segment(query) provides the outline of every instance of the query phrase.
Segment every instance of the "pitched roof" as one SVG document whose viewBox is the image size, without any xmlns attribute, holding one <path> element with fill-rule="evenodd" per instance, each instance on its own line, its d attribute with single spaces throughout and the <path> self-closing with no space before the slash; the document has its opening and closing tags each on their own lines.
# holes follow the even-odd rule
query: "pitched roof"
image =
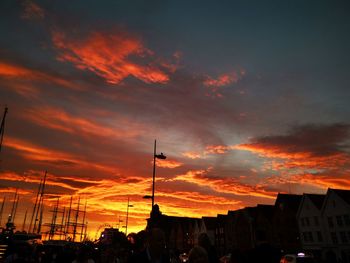
<svg viewBox="0 0 350 263">
<path fill-rule="evenodd" d="M 327 195 L 315 194 L 305 194 L 313 203 L 319 210 L 322 208 L 323 203 L 326 196 Z"/>
<path fill-rule="evenodd" d="M 292 210 L 297 211 L 300 203 L 302 199 L 302 195 L 287 194 L 283 194 L 279 193 L 276 199 L 275 204 L 276 209 L 282 205 L 285 207 L 287 207 Z"/>
<path fill-rule="evenodd" d="M 210 230 L 215 229 L 216 227 L 217 222 L 217 218 L 215 217 L 202 217 L 203 220 L 207 229 Z"/>
<path fill-rule="evenodd" d="M 350 204 L 350 190 L 333 189 L 331 189 L 331 190 L 333 191 L 339 196 L 346 202 L 349 204 Z"/>
</svg>

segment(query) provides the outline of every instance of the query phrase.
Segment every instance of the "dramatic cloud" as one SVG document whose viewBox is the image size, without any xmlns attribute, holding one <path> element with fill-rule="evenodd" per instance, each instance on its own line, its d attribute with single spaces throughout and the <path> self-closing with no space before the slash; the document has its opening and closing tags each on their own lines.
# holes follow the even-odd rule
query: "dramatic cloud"
<svg viewBox="0 0 350 263">
<path fill-rule="evenodd" d="M 322 187 L 330 186 L 339 187 L 343 184 L 346 175 L 350 167 L 350 155 L 348 151 L 349 136 L 350 126 L 346 124 L 334 124 L 332 125 L 309 125 L 297 127 L 291 131 L 286 135 L 257 137 L 259 138 L 251 139 L 250 143 L 241 144 L 234 147 L 236 149 L 249 151 L 267 159 L 262 169 L 265 170 L 271 170 L 279 172 L 283 176 L 287 176 L 291 181 L 291 175 L 296 178 L 295 183 L 307 182 L 315 186 Z"/>
<path fill-rule="evenodd" d="M 123 137 L 124 138 L 134 137 L 140 134 L 142 130 L 147 129 L 141 125 L 136 123 L 121 116 L 119 116 L 118 121 L 119 127 L 114 127 L 108 123 L 112 122 L 108 118 L 104 123 L 91 120 L 78 116 L 74 116 L 65 111 L 64 110 L 52 107 L 39 107 L 41 108 L 28 109 L 23 117 L 28 120 L 41 126 L 51 129 L 57 130 L 76 135 L 85 136 L 105 137 L 110 139 Z"/>
<path fill-rule="evenodd" d="M 179 175 L 169 181 L 185 181 L 191 183 L 196 184 L 202 187 L 211 187 L 214 191 L 224 193 L 239 195 L 243 195 L 259 197 L 270 198 L 274 198 L 277 192 L 269 192 L 265 191 L 262 187 L 257 184 L 253 186 L 240 182 L 239 178 L 229 178 L 214 176 L 210 176 L 209 173 L 211 169 L 206 170 L 193 170 L 189 171 L 185 174 Z"/>
<path fill-rule="evenodd" d="M 118 32 L 110 33 L 95 32 L 90 34 L 84 38 L 80 39 L 75 39 L 60 31 L 54 31 L 52 40 L 59 54 L 58 59 L 62 61 L 67 61 L 72 63 L 79 69 L 91 71 L 103 78 L 109 83 L 113 84 L 117 84 L 129 76 L 132 76 L 147 83 L 159 83 L 163 84 L 169 82 L 169 72 L 174 72 L 174 65 L 164 63 L 159 63 L 154 52 L 144 47 L 143 43 L 137 38 L 119 30 Z"/>
<path fill-rule="evenodd" d="M 48 165 L 48 164 L 56 167 L 73 169 L 77 170 L 86 169 L 91 169 L 112 174 L 117 174 L 115 168 L 101 164 L 87 161 L 80 157 L 73 154 L 55 150 L 45 148 L 31 143 L 26 141 L 14 138 L 8 137 L 4 143 L 5 146 L 13 149 L 17 151 L 20 156 L 27 160 L 42 163 Z"/>
<path fill-rule="evenodd" d="M 72 196 L 75 204 L 80 197 L 82 205 L 87 199 L 88 232 L 92 232 L 105 223 L 115 226 L 119 219 L 125 220 L 128 198 L 133 205 L 129 212 L 129 231 L 138 231 L 144 228 L 151 209 L 151 202 L 141 197 L 152 193 L 153 143 L 157 139 L 157 149 L 167 156 L 166 160 L 157 159 L 155 200 L 164 214 L 193 217 L 210 216 L 258 203 L 272 204 L 278 192 L 325 193 L 328 187 L 349 189 L 350 159 L 349 93 L 348 25 L 350 16 L 334 4 L 313 6 L 305 1 L 305 7 L 281 4 L 269 12 L 267 21 L 265 12 L 250 12 L 255 5 L 246 1 L 238 6 L 229 1 L 219 5 L 205 1 L 202 9 L 189 1 L 174 1 L 174 8 L 167 10 L 167 5 L 136 5 L 127 0 L 122 3 L 74 0 L 74 5 L 68 1 L 5 0 L 0 18 L 0 106 L 1 114 L 5 104 L 9 108 L 1 152 L 0 197 L 12 201 L 17 187 L 21 197 L 16 224 L 20 230 L 26 209 L 33 207 L 38 187 L 44 171 L 48 171 L 44 223 L 49 223 L 58 197 L 63 206 L 67 207 Z M 294 23 L 292 17 L 299 17 L 303 23 Z M 288 130 L 295 123 L 306 124 Z M 217 10 L 208 15 L 205 10 Z M 5 215 L 11 207 L 5 205 Z M 182 10 L 180 16 L 173 10 Z"/>
<path fill-rule="evenodd" d="M 24 82 L 24 81 L 31 82 L 40 82 L 53 84 L 58 85 L 62 87 L 65 87 L 76 90 L 82 89 L 77 85 L 73 84 L 72 82 L 68 81 L 62 77 L 52 75 L 39 70 L 32 69 L 19 65 L 2 61 L 0 61 L 0 77 L 7 79 Z M 22 86 L 14 85 L 10 85 L 15 87 L 20 87 Z M 20 89 L 23 91 L 25 88 Z M 31 89 L 27 91 L 31 92 Z"/>
</svg>

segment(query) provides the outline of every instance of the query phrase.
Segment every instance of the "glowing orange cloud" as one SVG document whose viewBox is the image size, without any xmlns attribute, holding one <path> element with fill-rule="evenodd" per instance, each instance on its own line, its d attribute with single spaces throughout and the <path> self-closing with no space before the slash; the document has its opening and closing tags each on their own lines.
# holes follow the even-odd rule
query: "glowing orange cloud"
<svg viewBox="0 0 350 263">
<path fill-rule="evenodd" d="M 221 87 L 226 86 L 233 83 L 237 83 L 245 74 L 245 71 L 241 70 L 242 71 L 235 71 L 228 73 L 223 74 L 219 76 L 215 79 L 209 76 L 207 76 L 206 80 L 204 80 L 203 84 L 208 87 Z"/>
<path fill-rule="evenodd" d="M 22 116 L 26 119 L 30 120 L 38 125 L 52 129 L 63 131 L 67 133 L 83 135 L 87 136 L 88 135 L 99 136 L 111 138 L 119 138 L 117 137 L 130 138 L 139 135 L 141 131 L 146 129 L 133 121 L 131 121 L 120 116 L 118 122 L 124 124 L 119 127 L 109 127 L 108 124 L 102 123 L 98 123 L 95 121 L 80 117 L 74 116 L 68 113 L 61 109 L 47 106 L 48 107 L 44 107 L 36 108 L 31 110 L 27 110 L 26 114 Z M 133 129 L 123 130 L 122 126 L 123 127 L 133 127 Z"/>
<path fill-rule="evenodd" d="M 218 154 L 224 154 L 228 152 L 230 150 L 235 149 L 235 146 L 225 145 L 208 145 L 203 152 L 186 152 L 182 153 L 182 155 L 191 159 L 195 159 L 206 158 L 207 155 Z"/>
<path fill-rule="evenodd" d="M 243 144 L 234 146 L 235 149 L 242 150 L 246 150 L 257 154 L 262 157 L 275 158 L 281 159 L 285 160 L 282 162 L 275 161 L 271 163 L 271 167 L 275 170 L 288 169 L 298 168 L 307 169 L 329 169 L 335 167 L 339 167 L 345 165 L 346 163 L 350 163 L 350 157 L 348 154 L 340 152 L 324 156 L 318 156 L 310 152 L 288 152 L 285 148 L 275 145 L 251 144 Z"/>
<path fill-rule="evenodd" d="M 204 186 L 209 187 L 218 192 L 229 193 L 239 195 L 248 195 L 257 197 L 261 197 L 273 199 L 277 193 L 275 192 L 268 192 L 263 189 L 263 187 L 258 185 L 254 186 L 243 184 L 236 179 L 232 178 L 212 177 L 206 176 L 206 174 L 211 169 L 207 170 L 193 170 L 189 171 L 185 174 L 179 175 L 170 180 L 177 181 L 184 181 L 196 184 L 200 186 Z"/>
<path fill-rule="evenodd" d="M 0 61 L 0 77 L 2 77 L 7 78 L 24 81 L 23 80 L 49 83 L 53 83 L 57 85 L 77 90 L 81 90 L 81 87 L 70 82 L 62 78 L 41 72 L 41 71 L 29 69 L 25 67 L 19 65 L 3 62 Z"/>
<path fill-rule="evenodd" d="M 169 168 L 175 168 L 179 167 L 183 165 L 182 163 L 174 160 L 163 160 L 159 159 L 161 160 L 157 160 L 156 164 L 158 167 Z"/>
<path fill-rule="evenodd" d="M 339 174 L 336 178 L 334 175 L 316 175 L 316 176 L 312 174 L 304 174 L 300 175 L 296 175 L 291 178 L 294 182 L 299 183 L 319 186 L 320 187 L 325 188 L 346 189 L 346 190 L 350 188 L 350 180 L 347 178 L 342 178 Z M 348 176 L 347 174 L 346 177 Z"/>
<path fill-rule="evenodd" d="M 103 78 L 109 83 L 114 84 L 118 84 L 128 76 L 132 76 L 147 83 L 165 83 L 169 81 L 167 70 L 170 66 L 164 66 L 164 63 L 156 63 L 154 58 L 154 53 L 144 47 L 140 40 L 134 37 L 130 36 L 123 32 L 108 34 L 97 32 L 92 33 L 84 39 L 73 39 L 68 37 L 62 32 L 54 31 L 52 39 L 57 51 L 59 52 L 58 59 L 62 61 L 67 61 L 72 63 L 79 69 L 91 71 Z M 146 62 L 143 64 L 133 62 L 131 57 L 135 57 Z"/>
<path fill-rule="evenodd" d="M 115 168 L 83 160 L 77 156 L 63 152 L 48 149 L 33 144 L 26 141 L 10 137 L 7 137 L 3 144 L 6 146 L 12 148 L 18 151 L 18 154 L 27 159 L 40 162 L 49 162 L 62 168 L 62 163 L 67 163 L 72 165 L 78 169 L 88 168 L 89 169 L 95 169 L 106 172 L 112 174 L 116 174 Z"/>
</svg>

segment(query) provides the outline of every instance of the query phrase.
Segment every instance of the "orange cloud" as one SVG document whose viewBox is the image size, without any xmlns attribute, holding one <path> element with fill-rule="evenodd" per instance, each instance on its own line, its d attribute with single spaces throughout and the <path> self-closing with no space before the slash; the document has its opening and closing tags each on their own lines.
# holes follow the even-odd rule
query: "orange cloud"
<svg viewBox="0 0 350 263">
<path fill-rule="evenodd" d="M 226 86 L 233 83 L 236 83 L 245 75 L 245 71 L 241 70 L 242 71 L 235 71 L 228 73 L 222 74 L 216 78 L 216 79 L 209 76 L 204 80 L 203 84 L 208 87 L 221 87 Z"/>
<path fill-rule="evenodd" d="M 124 125 L 119 125 L 119 127 L 112 127 L 105 123 L 99 123 L 85 118 L 73 116 L 61 109 L 56 108 L 52 107 L 41 107 L 30 110 L 27 110 L 25 115 L 22 116 L 27 120 L 30 120 L 35 123 L 41 126 L 52 129 L 63 131 L 67 133 L 83 135 L 89 135 L 106 137 L 111 138 L 119 138 L 117 137 L 130 138 L 139 135 L 141 131 L 146 130 L 138 124 L 130 121 L 120 116 L 117 123 Z M 128 129 L 124 128 L 122 127 L 128 127 Z"/>
<path fill-rule="evenodd" d="M 234 148 L 240 150 L 246 150 L 257 154 L 262 157 L 283 159 L 281 161 L 273 160 L 270 167 L 275 170 L 288 169 L 330 169 L 336 167 L 340 167 L 350 162 L 350 156 L 346 153 L 339 152 L 331 154 L 326 156 L 317 156 L 310 152 L 290 152 L 286 151 L 284 147 L 280 147 L 276 145 L 265 145 L 256 143 L 254 144 L 243 144 L 235 146 Z"/>
<path fill-rule="evenodd" d="M 39 162 L 43 162 L 60 167 L 61 168 L 68 164 L 70 169 L 75 168 L 79 170 L 84 169 L 94 169 L 102 171 L 111 174 L 117 174 L 116 170 L 115 168 L 87 161 L 84 160 L 77 156 L 67 153 L 44 148 L 33 144 L 26 141 L 10 137 L 7 137 L 4 143 L 5 146 L 16 150 L 18 154 L 26 159 Z"/>
<path fill-rule="evenodd" d="M 196 184 L 202 186 L 209 187 L 218 192 L 224 193 L 228 193 L 238 195 L 246 195 L 258 197 L 262 197 L 272 199 L 276 196 L 277 192 L 268 192 L 262 188 L 264 187 L 259 185 L 258 184 L 254 186 L 246 184 L 241 183 L 238 179 L 232 178 L 215 177 L 211 177 L 206 175 L 210 170 L 193 170 L 189 171 L 185 174 L 179 175 L 169 181 L 184 181 Z"/>
<path fill-rule="evenodd" d="M 159 167 L 166 168 L 175 168 L 179 167 L 183 165 L 184 164 L 175 160 L 163 160 L 161 159 L 156 161 L 156 165 Z"/>
<path fill-rule="evenodd" d="M 303 174 L 301 175 L 296 175 L 291 177 L 291 180 L 296 183 L 301 184 L 307 184 L 324 188 L 325 189 L 327 188 L 344 189 L 348 190 L 350 187 L 350 180 L 346 177 L 348 177 L 348 175 L 342 176 L 337 175 L 337 178 L 333 175 L 321 175 L 307 174 Z"/>
<path fill-rule="evenodd" d="M 62 32 L 54 31 L 52 39 L 57 51 L 59 52 L 58 59 L 62 61 L 67 61 L 72 63 L 79 69 L 91 71 L 103 78 L 109 83 L 113 84 L 117 84 L 129 76 L 132 76 L 146 83 L 159 83 L 163 84 L 169 82 L 169 76 L 167 72 L 171 68 L 171 64 L 157 63 L 154 57 L 154 52 L 145 48 L 140 40 L 134 37 L 130 36 L 123 32 L 119 32 L 112 34 L 97 32 L 92 33 L 84 39 L 73 39 L 68 37 Z M 133 62 L 132 57 L 144 61 L 144 64 Z"/>
<path fill-rule="evenodd" d="M 184 152 L 186 153 L 182 153 L 182 155 L 191 159 L 198 159 L 203 158 L 203 155 L 197 152 Z"/>
<path fill-rule="evenodd" d="M 34 81 L 48 83 L 53 83 L 57 85 L 69 88 L 80 91 L 81 87 L 64 79 L 63 78 L 44 73 L 41 71 L 29 69 L 25 67 L 18 65 L 0 61 L 0 77 L 18 80 L 23 81 Z"/>
<path fill-rule="evenodd" d="M 203 152 L 186 152 L 182 153 L 182 155 L 191 159 L 195 159 L 206 158 L 207 155 L 214 154 L 224 154 L 228 152 L 230 150 L 235 149 L 235 146 L 225 145 L 208 145 Z"/>
</svg>

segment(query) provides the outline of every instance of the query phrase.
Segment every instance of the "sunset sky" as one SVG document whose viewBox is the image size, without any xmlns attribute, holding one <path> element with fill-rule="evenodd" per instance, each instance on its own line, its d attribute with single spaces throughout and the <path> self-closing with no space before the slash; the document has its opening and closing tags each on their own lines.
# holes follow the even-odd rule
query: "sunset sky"
<svg viewBox="0 0 350 263">
<path fill-rule="evenodd" d="M 52 208 L 59 196 L 62 207 L 67 205 L 72 195 L 76 202 L 79 195 L 83 204 L 87 201 L 88 230 L 92 236 L 99 226 L 106 223 L 117 227 L 119 217 L 124 225 L 128 197 L 130 202 L 128 232 L 144 229 L 151 207 L 151 201 L 141 197 L 151 194 L 154 139 L 157 139 L 157 153 L 163 152 L 168 159 L 158 162 L 156 173 L 156 202 L 164 214 L 190 217 L 213 216 L 243 207 L 261 204 L 273 204 L 278 193 L 325 193 L 328 188 L 350 189 L 350 5 L 348 1 L 290 0 L 281 1 L 241 0 L 214 1 L 124 0 L 95 1 L 87 0 L 66 1 L 62 0 L 0 0 L 0 115 L 8 107 L 3 145 L 0 155 L 0 201 L 6 196 L 5 212 L 1 224 L 7 219 L 16 187 L 20 195 L 16 223 L 20 231 L 26 209 L 31 212 L 40 180 L 47 169 L 48 175 L 45 202 L 45 223 L 51 222 Z"/>
</svg>

